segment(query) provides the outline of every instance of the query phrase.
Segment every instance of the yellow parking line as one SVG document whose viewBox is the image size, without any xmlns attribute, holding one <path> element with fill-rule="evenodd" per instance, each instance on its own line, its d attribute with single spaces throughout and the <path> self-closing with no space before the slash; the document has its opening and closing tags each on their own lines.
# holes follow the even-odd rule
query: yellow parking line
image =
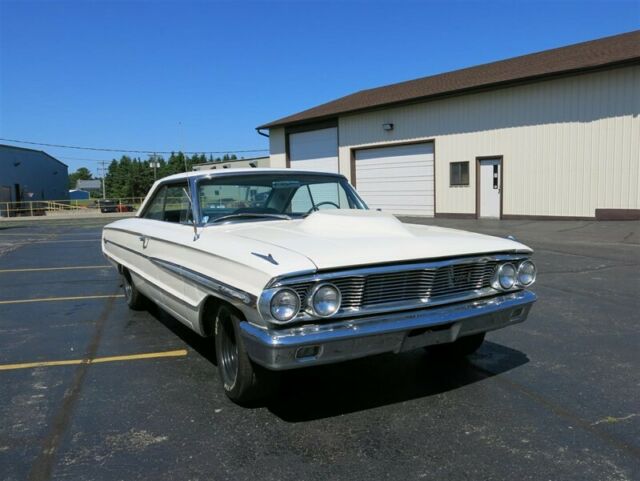
<svg viewBox="0 0 640 481">
<path fill-rule="evenodd" d="M 129 355 L 114 356 L 98 358 L 89 361 L 90 364 L 97 363 L 133 360 L 148 359 L 168 357 L 179 357 L 187 355 L 187 350 L 183 349 L 179 350 L 160 352 L 145 353 Z"/>
<path fill-rule="evenodd" d="M 110 265 L 95 265 L 93 266 L 70 266 L 60 267 L 38 268 L 33 268 L 11 269 L 0 269 L 0 273 L 32 272 L 48 271 L 67 270 L 92 269 L 101 269 L 113 267 Z"/>
<path fill-rule="evenodd" d="M 83 359 L 65 360 L 10 364 L 0 365 L 0 371 L 23 369 L 42 367 L 47 367 L 84 364 L 93 364 L 111 362 L 159 358 L 172 357 L 181 357 L 187 355 L 187 350 L 182 349 L 178 350 L 168 351 L 116 356 L 104 357 L 89 359 Z"/>
<path fill-rule="evenodd" d="M 0 301 L 0 304 L 17 304 L 38 302 L 61 301 L 82 300 L 89 299 L 112 298 L 120 298 L 125 296 L 122 294 L 117 294 L 113 295 L 102 295 L 84 296 L 62 297 L 37 298 L 31 299 L 5 300 Z"/>
</svg>

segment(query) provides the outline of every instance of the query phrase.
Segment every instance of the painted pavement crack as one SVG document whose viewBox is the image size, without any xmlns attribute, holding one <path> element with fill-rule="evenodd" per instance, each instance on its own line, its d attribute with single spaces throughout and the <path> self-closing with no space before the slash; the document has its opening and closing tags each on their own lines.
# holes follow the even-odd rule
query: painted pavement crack
<svg viewBox="0 0 640 481">
<path fill-rule="evenodd" d="M 76 369 L 71 386 L 65 393 L 61 406 L 54 416 L 49 433 L 43 441 L 41 451 L 32 466 L 28 477 L 29 481 L 45 481 L 50 479 L 58 448 L 69 425 L 76 405 L 83 387 L 90 363 L 81 363 Z M 84 358 L 93 359 L 97 352 L 107 320 L 114 306 L 115 298 L 111 297 L 107 301 L 98 318 L 94 334 L 87 347 Z"/>
</svg>

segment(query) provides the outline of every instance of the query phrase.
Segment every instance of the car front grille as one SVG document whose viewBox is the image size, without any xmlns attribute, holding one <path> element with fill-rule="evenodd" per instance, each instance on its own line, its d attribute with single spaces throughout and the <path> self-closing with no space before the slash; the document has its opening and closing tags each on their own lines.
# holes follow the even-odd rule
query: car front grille
<svg viewBox="0 0 640 481">
<path fill-rule="evenodd" d="M 489 288 L 498 262 L 493 260 L 479 262 L 455 264 L 438 267 L 389 272 L 365 274 L 355 276 L 339 277 L 328 280 L 340 289 L 342 296 L 342 309 L 358 309 L 404 302 L 414 303 L 418 302 L 427 303 L 449 297 L 462 296 L 482 288 Z M 313 282 L 303 282 L 289 285 L 299 294 L 303 305 Z"/>
</svg>

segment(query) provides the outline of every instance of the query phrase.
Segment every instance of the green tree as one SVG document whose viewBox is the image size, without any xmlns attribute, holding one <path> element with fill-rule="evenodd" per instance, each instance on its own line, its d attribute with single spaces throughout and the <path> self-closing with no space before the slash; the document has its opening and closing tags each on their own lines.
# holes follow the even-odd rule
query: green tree
<svg viewBox="0 0 640 481">
<path fill-rule="evenodd" d="M 74 172 L 68 175 L 68 189 L 76 189 L 76 184 L 78 180 L 90 180 L 93 178 L 90 170 L 84 167 L 81 167 Z"/>
<path fill-rule="evenodd" d="M 234 154 L 228 154 L 214 159 L 203 154 L 195 154 L 188 156 L 181 152 L 172 152 L 166 160 L 160 156 L 151 156 L 146 160 L 124 156 L 119 159 L 113 159 L 105 177 L 105 185 L 107 197 L 118 199 L 146 196 L 154 181 L 154 171 L 151 162 L 158 162 L 159 166 L 156 170 L 156 178 L 160 179 L 167 176 L 192 170 L 194 164 L 203 163 L 210 161 L 218 162 L 238 159 Z"/>
</svg>

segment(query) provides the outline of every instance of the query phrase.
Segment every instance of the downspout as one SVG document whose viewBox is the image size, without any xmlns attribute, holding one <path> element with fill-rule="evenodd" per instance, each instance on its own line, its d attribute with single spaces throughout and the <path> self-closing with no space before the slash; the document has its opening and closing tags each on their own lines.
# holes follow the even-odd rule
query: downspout
<svg viewBox="0 0 640 481">
<path fill-rule="evenodd" d="M 267 133 L 261 132 L 261 128 L 257 128 L 255 129 L 258 134 L 265 137 L 269 138 L 269 134 Z"/>
</svg>

